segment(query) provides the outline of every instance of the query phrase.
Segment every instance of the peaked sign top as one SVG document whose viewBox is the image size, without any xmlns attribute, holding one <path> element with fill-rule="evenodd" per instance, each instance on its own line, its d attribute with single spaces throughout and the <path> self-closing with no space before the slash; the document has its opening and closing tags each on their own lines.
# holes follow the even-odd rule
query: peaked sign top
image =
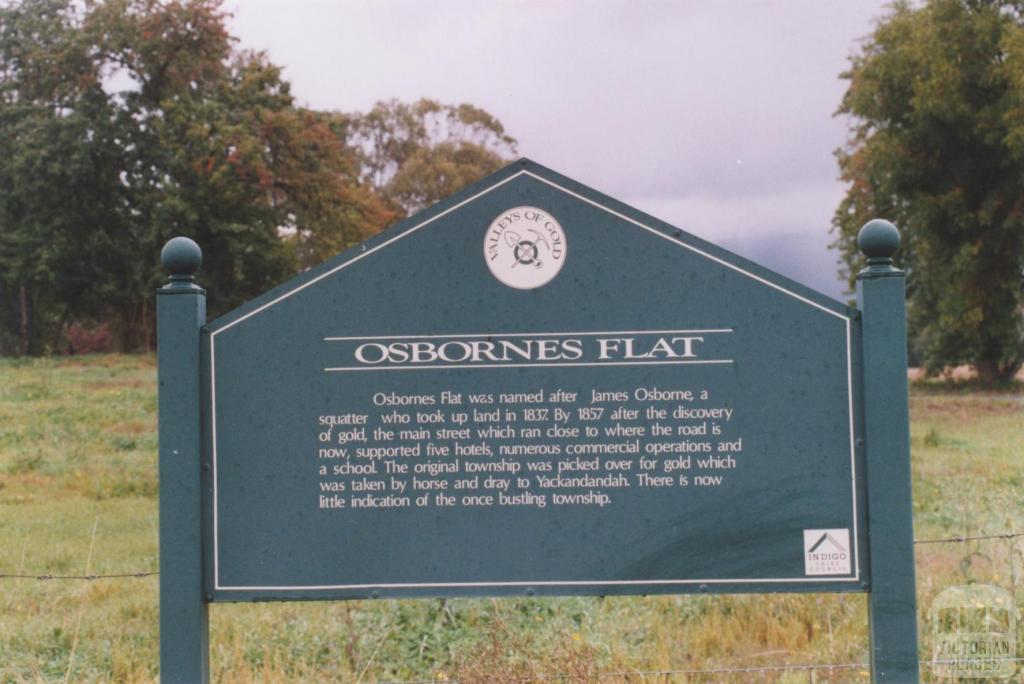
<svg viewBox="0 0 1024 684">
<path fill-rule="evenodd" d="M 502 169 L 400 222 L 354 248 L 340 254 L 241 306 L 237 309 L 211 322 L 211 328 L 218 330 L 230 327 L 327 278 L 354 263 L 374 255 L 413 233 L 442 225 L 445 218 L 495 193 L 519 197 L 536 196 L 549 198 L 556 193 L 563 195 L 565 200 L 583 203 L 620 220 L 624 224 L 663 238 L 666 242 L 665 246 L 674 245 L 787 295 L 810 306 L 844 318 L 857 313 L 846 305 L 771 270 L 658 219 L 558 173 L 526 158 L 521 158 Z M 529 289 L 533 283 L 528 282 L 522 289 Z M 508 249 L 503 240 L 499 248 Z"/>
</svg>

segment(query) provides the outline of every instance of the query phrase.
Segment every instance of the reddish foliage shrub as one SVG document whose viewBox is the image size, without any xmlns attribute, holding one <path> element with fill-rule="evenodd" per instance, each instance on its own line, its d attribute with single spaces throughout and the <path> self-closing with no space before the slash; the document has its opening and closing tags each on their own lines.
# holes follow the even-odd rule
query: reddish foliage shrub
<svg viewBox="0 0 1024 684">
<path fill-rule="evenodd" d="M 108 323 L 75 322 L 65 326 L 64 335 L 66 346 L 66 353 L 70 355 L 100 353 L 106 353 L 115 351 L 115 343 Z"/>
</svg>

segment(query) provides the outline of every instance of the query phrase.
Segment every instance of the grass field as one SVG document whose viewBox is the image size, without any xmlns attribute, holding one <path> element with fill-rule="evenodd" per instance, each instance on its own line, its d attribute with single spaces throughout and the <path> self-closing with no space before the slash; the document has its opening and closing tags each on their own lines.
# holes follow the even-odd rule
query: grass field
<svg viewBox="0 0 1024 684">
<path fill-rule="evenodd" d="M 465 682 L 531 681 L 543 675 L 568 675 L 551 681 L 592 682 L 594 673 L 744 667 L 793 663 L 861 663 L 867 660 L 866 604 L 863 596 L 769 595 L 761 596 L 683 596 L 648 598 L 482 599 L 219 605 L 211 607 L 211 661 L 215 682 L 454 680 Z M 0 360 L 0 574 L 75 575 L 157 570 L 155 366 L 151 356 L 97 356 L 66 359 Z M 73 681 L 153 681 L 158 673 L 157 581 L 156 577 L 93 581 L 0 578 L 0 682 Z M 915 385 L 911 406 L 916 537 L 925 539 L 1024 529 L 1024 395 L 970 393 L 945 385 Z M 972 581 L 993 582 L 1013 592 L 1018 606 L 1024 607 L 1024 539 L 917 545 L 918 592 L 922 629 L 922 658 L 931 656 L 926 607 L 946 587 Z M 770 673 L 658 676 L 610 675 L 601 682 L 810 682 L 807 671 Z M 817 672 L 814 682 L 867 682 L 866 670 L 852 669 L 835 673 Z"/>
</svg>

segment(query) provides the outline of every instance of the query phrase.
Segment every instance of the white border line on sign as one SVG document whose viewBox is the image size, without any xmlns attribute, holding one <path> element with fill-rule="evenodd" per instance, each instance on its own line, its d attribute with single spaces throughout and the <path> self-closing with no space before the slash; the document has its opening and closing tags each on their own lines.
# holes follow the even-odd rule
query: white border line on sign
<svg viewBox="0 0 1024 684">
<path fill-rule="evenodd" d="M 509 333 L 452 334 L 420 335 L 389 335 L 367 336 L 323 337 L 324 341 L 356 341 L 379 340 L 418 339 L 464 339 L 482 337 L 486 338 L 513 337 L 585 336 L 647 334 L 651 335 L 680 334 L 696 334 L 729 333 L 735 332 L 732 328 L 724 328 L 720 329 L 706 329 L 684 330 L 602 331 L 591 332 Z"/>
<path fill-rule="evenodd" d="M 371 366 L 349 367 L 330 367 L 324 368 L 324 372 L 385 371 L 417 370 L 482 369 L 566 367 L 594 367 L 627 366 L 674 365 L 701 365 L 730 364 L 734 362 L 731 358 L 722 360 L 669 360 L 647 361 L 589 362 L 515 363 L 481 364 L 424 365 L 416 366 Z"/>
<path fill-rule="evenodd" d="M 247 587 L 243 586 L 221 586 L 216 589 L 223 591 L 272 591 L 295 590 L 373 589 L 425 588 L 521 587 L 562 586 L 616 586 L 639 585 L 656 586 L 688 584 L 751 584 L 807 582 L 852 582 L 857 579 L 844 576 L 809 576 L 804 578 L 746 579 L 699 579 L 677 580 L 632 580 L 626 581 L 604 580 L 556 581 L 465 582 L 451 583 L 391 583 L 342 585 L 270 586 Z"/>
<path fill-rule="evenodd" d="M 858 582 L 860 576 L 856 484 L 855 436 L 853 419 L 852 360 L 850 318 L 725 260 L 638 221 L 527 170 L 522 170 L 492 185 L 422 222 L 303 283 L 210 333 L 210 347 L 213 504 L 213 545 L 214 589 L 218 591 L 298 591 L 311 590 L 393 588 L 437 588 L 523 586 L 626 586 L 692 584 L 752 584 L 830 582 Z M 854 563 L 855 573 L 852 577 L 840 576 L 781 578 L 670 580 L 578 581 L 427 583 L 277 586 L 224 586 L 219 583 L 219 535 L 217 457 L 215 337 L 225 331 L 335 273 L 411 234 L 522 175 L 531 177 L 581 201 L 591 205 L 672 243 L 691 251 L 837 318 L 846 322 L 848 396 L 850 437 L 852 510 L 854 530 Z M 324 338 L 328 341 L 360 338 Z M 426 339 L 423 335 L 409 338 Z"/>
<path fill-rule="evenodd" d="M 855 442 L 854 409 L 852 390 L 853 390 L 851 324 L 850 319 L 846 317 L 845 324 L 847 360 L 848 404 L 850 453 L 851 467 L 851 498 L 853 502 L 853 532 L 854 536 L 853 553 L 853 560 L 856 571 L 855 579 L 859 579 L 859 546 L 857 510 L 857 500 L 855 462 L 856 457 Z"/>
</svg>

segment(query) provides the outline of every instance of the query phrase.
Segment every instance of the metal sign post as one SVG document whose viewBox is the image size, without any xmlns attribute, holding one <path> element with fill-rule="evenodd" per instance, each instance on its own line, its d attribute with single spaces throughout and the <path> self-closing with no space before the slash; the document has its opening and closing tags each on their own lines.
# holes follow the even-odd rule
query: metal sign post
<svg viewBox="0 0 1024 684">
<path fill-rule="evenodd" d="M 162 263 L 171 275 L 170 282 L 157 292 L 158 343 L 159 463 L 160 670 L 162 682 L 208 682 L 208 610 L 204 596 L 200 466 L 202 449 L 201 417 L 200 329 L 206 322 L 205 291 L 195 284 L 194 275 L 201 262 L 201 250 L 191 239 L 180 237 L 168 241 L 161 254 Z"/>
<path fill-rule="evenodd" d="M 864 382 L 870 560 L 873 580 L 869 596 L 872 674 L 875 682 L 899 684 L 919 682 L 919 676 L 910 463 L 905 292 L 905 274 L 894 267 L 892 258 L 899 246 L 900 237 L 897 229 L 888 221 L 874 220 L 864 225 L 857 238 L 869 265 L 858 275 L 857 288 L 858 307 L 862 311 L 864 350 Z"/>
</svg>

